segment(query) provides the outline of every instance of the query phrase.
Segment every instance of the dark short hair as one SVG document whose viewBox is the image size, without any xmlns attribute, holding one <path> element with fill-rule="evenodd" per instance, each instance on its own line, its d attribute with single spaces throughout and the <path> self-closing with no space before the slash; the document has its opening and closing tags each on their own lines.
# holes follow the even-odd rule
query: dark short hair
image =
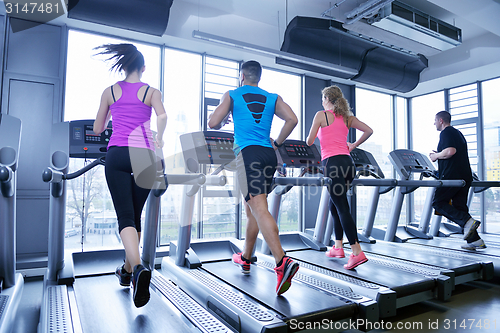
<svg viewBox="0 0 500 333">
<path fill-rule="evenodd" d="M 251 83 L 258 83 L 260 80 L 262 72 L 262 68 L 259 62 L 252 60 L 246 62 L 242 64 L 241 69 L 242 71 L 245 75 L 245 79 L 249 81 Z"/>
<path fill-rule="evenodd" d="M 449 124 L 451 123 L 451 114 L 447 111 L 441 111 L 436 114 L 436 116 L 437 118 L 442 119 L 444 123 Z"/>
</svg>

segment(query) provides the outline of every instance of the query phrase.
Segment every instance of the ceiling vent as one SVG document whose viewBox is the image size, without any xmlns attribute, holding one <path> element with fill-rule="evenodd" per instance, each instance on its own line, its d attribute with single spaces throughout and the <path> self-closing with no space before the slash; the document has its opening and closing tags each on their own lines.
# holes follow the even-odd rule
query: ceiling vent
<svg viewBox="0 0 500 333">
<path fill-rule="evenodd" d="M 372 25 L 439 50 L 442 51 L 458 46 L 462 43 L 461 29 L 433 17 L 405 4 L 397 1 L 393 1 L 380 9 L 378 13 L 372 17 L 367 19 L 366 22 Z"/>
</svg>

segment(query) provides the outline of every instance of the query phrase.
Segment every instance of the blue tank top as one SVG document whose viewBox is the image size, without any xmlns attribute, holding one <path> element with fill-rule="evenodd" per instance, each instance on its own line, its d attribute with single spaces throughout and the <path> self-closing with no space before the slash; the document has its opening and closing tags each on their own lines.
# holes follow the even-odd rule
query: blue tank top
<svg viewBox="0 0 500 333">
<path fill-rule="evenodd" d="M 270 134 L 272 122 L 275 111 L 275 107 L 278 95 L 270 93 L 258 87 L 245 85 L 229 92 L 233 105 L 234 141 L 234 145 L 233 149 L 236 155 L 244 148 L 251 145 L 256 145 L 266 147 L 272 147 L 270 140 Z"/>
</svg>

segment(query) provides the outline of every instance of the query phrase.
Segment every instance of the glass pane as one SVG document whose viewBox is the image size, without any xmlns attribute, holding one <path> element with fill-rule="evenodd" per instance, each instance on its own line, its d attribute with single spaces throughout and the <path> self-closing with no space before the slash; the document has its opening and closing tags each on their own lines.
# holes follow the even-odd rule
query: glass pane
<svg viewBox="0 0 500 333">
<path fill-rule="evenodd" d="M 160 48 L 155 46 L 83 32 L 70 30 L 68 36 L 68 42 L 65 95 L 64 121 L 84 119 L 95 119 L 99 107 L 101 95 L 105 88 L 125 78 L 123 74 L 109 71 L 109 64 L 103 61 L 106 57 L 94 56 L 97 52 L 94 48 L 104 44 L 117 43 L 133 43 L 145 57 L 146 70 L 142 77 L 142 81 L 147 83 L 154 87 L 159 88 Z M 65 245 L 66 249 L 85 251 L 101 249 L 120 248 L 121 243 L 117 227 L 116 215 L 107 186 L 104 175 L 104 168 L 96 167 L 79 178 L 69 181 L 67 187 L 66 240 Z M 91 161 L 71 158 L 69 172 L 75 171 Z M 153 116 L 152 129 L 156 128 Z"/>
<path fill-rule="evenodd" d="M 431 151 L 436 150 L 439 140 L 439 133 L 436 129 L 434 122 L 436 113 L 445 110 L 444 92 L 440 91 L 435 93 L 417 97 L 412 99 L 412 117 L 413 139 L 413 150 L 418 152 L 427 156 Z M 418 222 L 420 218 L 424 203 L 428 192 L 428 188 L 419 188 L 413 192 L 415 219 Z M 437 169 L 437 163 L 434 163 L 435 168 Z"/>
<path fill-rule="evenodd" d="M 236 193 L 235 189 L 234 172 L 223 171 L 227 178 L 228 182 L 224 187 L 209 187 L 203 191 L 202 204 L 202 232 L 199 233 L 199 237 L 204 238 L 236 237 L 236 219 L 239 218 L 237 207 L 240 194 L 234 197 L 221 196 L 220 193 L 226 194 L 230 192 Z M 234 89 L 238 86 L 239 70 L 239 62 L 226 60 L 206 56 L 205 59 L 205 99 L 207 119 L 215 109 L 217 105 L 208 105 L 208 98 L 219 100 L 226 91 Z M 234 132 L 234 125 L 231 121 L 222 128 L 221 131 L 230 132 Z M 210 165 L 206 171 L 207 175 L 213 173 L 220 165 Z M 216 197 L 209 193 L 219 193 Z M 210 104 L 214 104 L 211 100 Z"/>
<path fill-rule="evenodd" d="M 407 98 L 397 97 L 396 100 L 396 143 L 395 145 L 396 149 L 407 149 Z"/>
<path fill-rule="evenodd" d="M 103 61 L 107 57 L 99 56 L 94 56 L 97 52 L 94 48 L 104 44 L 127 43 L 133 43 L 145 58 L 146 69 L 141 80 L 156 88 L 159 88 L 160 76 L 159 72 L 160 66 L 160 48 L 158 47 L 120 39 L 112 38 L 74 30 L 70 30 L 68 36 L 68 53 L 66 75 L 64 121 L 68 121 L 82 119 L 94 119 L 98 111 L 100 100 L 103 90 L 116 82 L 125 78 L 123 74 L 109 71 L 109 63 Z"/>
<path fill-rule="evenodd" d="M 500 78 L 481 83 L 482 85 L 484 118 L 484 137 L 485 165 L 487 180 L 496 181 L 500 181 L 500 93 Z M 500 188 L 491 188 L 485 191 L 486 223 L 486 231 L 492 233 L 500 233 Z"/>
<path fill-rule="evenodd" d="M 300 120 L 302 111 L 301 104 L 301 76 L 293 74 L 263 68 L 261 79 L 258 86 L 271 93 L 276 93 L 281 96 L 284 102 L 288 104 Z M 301 187 L 295 187 L 281 198 L 280 214 L 277 223 L 281 232 L 288 231 L 297 231 L 301 230 L 300 215 L 300 199 L 302 191 Z M 282 127 L 283 127 L 284 121 L 275 116 L 273 120 L 273 124 L 271 130 L 271 138 L 277 138 Z M 300 139 L 300 124 L 298 124 L 288 138 L 297 140 Z M 298 177 L 300 170 L 287 168 L 287 175 L 290 177 Z"/>
<path fill-rule="evenodd" d="M 391 178 L 393 168 L 388 156 L 392 149 L 392 138 L 391 111 L 392 97 L 389 95 L 357 88 L 356 89 L 356 117 L 361 121 L 365 123 L 373 129 L 373 135 L 364 143 L 359 148 L 367 151 L 372 154 L 382 170 L 386 178 Z M 372 188 L 368 187 L 359 186 L 356 190 L 357 198 L 357 222 L 358 228 L 362 228 L 364 221 Z M 388 219 L 392 202 L 392 191 L 380 197 L 375 220 L 375 225 L 387 224 Z M 355 134 L 359 138 L 359 132 Z"/>
<path fill-rule="evenodd" d="M 164 87 L 165 85 L 164 101 L 165 109 L 168 116 L 167 127 L 164 136 L 165 145 L 163 149 L 167 173 L 184 173 L 184 165 L 179 137 L 183 134 L 200 130 L 201 92 L 201 55 L 170 49 L 165 49 Z M 165 245 L 178 238 L 178 231 L 183 187 L 179 185 L 171 185 L 162 197 L 161 206 L 160 245 Z M 197 223 L 193 223 L 192 235 L 197 235 Z M 194 211 L 193 221 L 198 221 L 197 210 Z M 195 205 L 199 202 L 197 195 Z"/>
</svg>

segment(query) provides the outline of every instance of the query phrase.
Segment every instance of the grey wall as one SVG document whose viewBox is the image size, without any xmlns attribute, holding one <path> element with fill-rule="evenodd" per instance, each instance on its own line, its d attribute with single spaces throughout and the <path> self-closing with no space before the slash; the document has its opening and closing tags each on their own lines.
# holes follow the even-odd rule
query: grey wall
<svg viewBox="0 0 500 333">
<path fill-rule="evenodd" d="M 354 110 L 354 86 L 336 83 L 330 80 L 324 80 L 306 76 L 305 78 L 304 109 L 304 114 L 303 118 L 304 126 L 304 140 L 307 136 L 315 115 L 317 111 L 323 110 L 322 103 L 322 89 L 331 85 L 337 85 L 342 90 L 344 97 L 348 100 L 350 105 Z M 306 186 L 304 189 L 303 208 L 303 217 L 304 229 L 310 228 L 314 228 L 316 220 L 317 211 L 320 199 L 321 191 L 315 188 L 308 189 Z M 316 137 L 315 143 L 320 151 L 319 141 Z"/>
<path fill-rule="evenodd" d="M 29 257 L 48 254 L 48 242 L 49 186 L 42 181 L 42 172 L 49 164 L 50 133 L 53 123 L 62 121 L 63 86 L 66 51 L 66 27 L 44 24 L 14 33 L 10 27 L 10 20 L 18 20 L 7 18 L 4 52 L 1 103 L 1 111 L 21 119 L 22 129 L 17 188 L 17 253 L 21 263 Z"/>
</svg>

